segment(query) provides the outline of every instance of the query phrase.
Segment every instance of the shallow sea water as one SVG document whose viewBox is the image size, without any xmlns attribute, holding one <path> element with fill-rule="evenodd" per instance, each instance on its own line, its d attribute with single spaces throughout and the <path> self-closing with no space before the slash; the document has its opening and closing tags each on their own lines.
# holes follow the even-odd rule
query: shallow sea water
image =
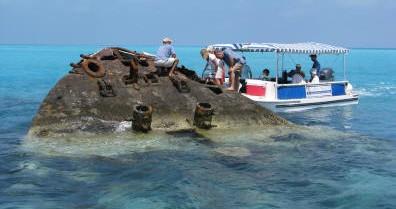
<svg viewBox="0 0 396 209">
<path fill-rule="evenodd" d="M 80 53 L 90 53 L 102 47 L 98 46 L 4 46 L 0 47 L 0 80 L 0 171 L 0 208 L 360 208 L 396 208 L 396 120 L 394 108 L 396 101 L 396 77 L 391 73 L 396 67 L 396 50 L 353 49 L 348 59 L 348 76 L 361 96 L 360 104 L 355 106 L 326 108 L 302 112 L 282 114 L 286 119 L 303 126 L 290 129 L 274 128 L 259 130 L 247 130 L 243 133 L 235 131 L 174 134 L 136 135 L 125 130 L 108 135 L 39 140 L 24 138 L 31 121 L 41 102 L 52 86 L 69 70 L 68 63 L 77 60 Z M 204 65 L 199 57 L 199 47 L 177 47 L 177 52 L 186 66 L 200 71 Z M 273 66 L 270 62 L 272 57 L 246 54 L 256 76 L 262 67 L 259 62 L 267 62 L 272 71 Z M 288 58 L 285 64 L 301 63 L 306 70 L 310 63 L 303 57 Z M 154 52 L 155 46 L 128 46 L 133 49 Z M 320 58 L 324 65 L 335 63 L 337 58 Z"/>
</svg>

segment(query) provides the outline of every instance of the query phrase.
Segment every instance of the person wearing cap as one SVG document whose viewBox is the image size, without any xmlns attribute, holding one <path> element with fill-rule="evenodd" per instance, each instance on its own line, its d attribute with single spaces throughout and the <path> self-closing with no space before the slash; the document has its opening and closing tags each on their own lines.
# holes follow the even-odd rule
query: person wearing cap
<svg viewBox="0 0 396 209">
<path fill-rule="evenodd" d="M 220 52 L 221 51 L 218 52 L 221 58 L 224 62 L 224 63 L 228 65 L 229 69 L 230 79 L 230 87 L 226 90 L 234 91 L 238 91 L 240 82 L 240 77 L 245 64 L 246 64 L 246 60 L 240 55 L 236 53 L 229 48 L 225 48 Z"/>
<path fill-rule="evenodd" d="M 292 79 L 292 83 L 305 83 L 304 76 L 305 78 L 305 75 L 303 71 L 301 70 L 301 66 L 300 64 L 296 64 L 296 69 L 293 71 L 292 71 L 290 75 L 291 75 Z"/>
<path fill-rule="evenodd" d="M 169 74 L 170 75 L 172 74 L 177 65 L 179 61 L 176 56 L 176 53 L 172 45 L 171 45 L 173 41 L 169 38 L 167 37 L 162 40 L 163 45 L 158 48 L 155 60 L 155 65 L 158 67 L 171 68 Z"/>
<path fill-rule="evenodd" d="M 317 74 L 317 69 L 313 68 L 312 68 L 310 72 L 311 74 L 311 76 L 310 83 L 314 84 L 318 84 L 319 82 L 319 78 Z"/>
<path fill-rule="evenodd" d="M 319 61 L 317 59 L 317 55 L 315 54 L 311 54 L 310 56 L 311 60 L 313 63 L 312 68 L 316 69 L 317 70 L 317 74 L 318 74 L 321 68 Z"/>
</svg>

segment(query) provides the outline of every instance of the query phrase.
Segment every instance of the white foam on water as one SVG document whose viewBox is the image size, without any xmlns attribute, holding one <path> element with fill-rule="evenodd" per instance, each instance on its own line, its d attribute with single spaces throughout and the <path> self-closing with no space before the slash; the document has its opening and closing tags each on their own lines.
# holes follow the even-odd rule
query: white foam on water
<svg viewBox="0 0 396 209">
<path fill-rule="evenodd" d="M 120 133 L 91 135 L 84 136 L 78 135 L 70 135 L 60 138 L 35 138 L 31 137 L 25 139 L 21 147 L 22 151 L 34 152 L 46 155 L 93 156 L 91 155 L 104 156 L 110 156 L 128 154 L 139 152 L 144 152 L 154 150 L 159 150 L 168 149 L 166 150 L 188 149 L 188 147 L 182 147 L 184 146 L 176 141 L 179 139 L 172 139 L 170 136 L 163 133 L 137 134 L 125 131 Z"/>
<path fill-rule="evenodd" d="M 130 121 L 124 121 L 120 122 L 118 126 L 116 128 L 115 132 L 122 132 L 126 131 L 132 127 L 132 122 Z"/>
<path fill-rule="evenodd" d="M 396 87 L 395 85 L 390 83 L 381 82 L 377 85 L 374 85 L 374 84 L 364 87 L 353 88 L 355 89 L 353 90 L 361 96 L 372 97 L 379 97 L 389 95 L 395 95 L 396 93 Z"/>
<path fill-rule="evenodd" d="M 82 136 L 80 135 L 70 135 L 60 138 L 26 138 L 20 149 L 24 151 L 38 153 L 46 155 L 86 156 L 113 156 L 161 150 L 176 150 L 185 151 L 197 149 L 197 144 L 201 144 L 202 137 L 214 144 L 216 148 L 223 147 L 219 152 L 228 155 L 235 149 L 240 153 L 234 155 L 248 156 L 250 151 L 243 148 L 249 144 L 262 143 L 280 143 L 273 139 L 279 136 L 289 137 L 289 135 L 298 134 L 302 138 L 312 140 L 324 140 L 345 137 L 349 134 L 326 127 L 319 126 L 313 127 L 302 126 L 282 127 L 264 127 L 260 130 L 252 129 L 218 130 L 215 129 L 207 131 L 202 130 L 197 132 L 203 136 L 192 137 L 187 134 L 175 137 L 162 131 L 152 131 L 147 134 L 137 134 L 130 131 L 125 131 L 129 125 L 128 123 L 121 123 L 119 127 L 120 131 L 112 134 L 103 134 Z M 287 140 L 289 142 L 284 145 L 297 143 L 292 140 Z"/>
</svg>

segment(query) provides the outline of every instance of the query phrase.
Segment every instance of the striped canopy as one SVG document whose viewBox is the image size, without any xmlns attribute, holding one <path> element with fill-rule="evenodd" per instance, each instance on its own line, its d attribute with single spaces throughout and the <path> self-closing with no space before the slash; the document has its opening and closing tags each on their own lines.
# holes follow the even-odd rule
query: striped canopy
<svg viewBox="0 0 396 209">
<path fill-rule="evenodd" d="M 319 43 L 311 42 L 306 43 L 281 44 L 277 43 L 255 43 L 233 44 L 217 44 L 211 45 L 208 47 L 219 48 L 230 48 L 235 51 L 256 52 L 267 52 L 286 53 L 309 54 L 344 54 L 350 51 L 346 48 Z"/>
</svg>

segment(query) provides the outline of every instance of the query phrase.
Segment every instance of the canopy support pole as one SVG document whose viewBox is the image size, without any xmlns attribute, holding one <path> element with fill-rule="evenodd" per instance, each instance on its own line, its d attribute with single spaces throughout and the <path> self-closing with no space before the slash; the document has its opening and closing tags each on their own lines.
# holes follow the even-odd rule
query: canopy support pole
<svg viewBox="0 0 396 209">
<path fill-rule="evenodd" d="M 279 71 L 279 53 L 276 53 L 276 58 L 277 56 L 276 63 L 276 83 L 278 83 Z"/>
<path fill-rule="evenodd" d="M 344 80 L 348 79 L 346 77 L 346 55 L 344 52 L 343 57 L 343 66 L 344 76 Z"/>
<path fill-rule="evenodd" d="M 276 73 L 275 88 L 275 98 L 278 99 L 278 95 L 277 91 L 278 93 L 278 87 L 277 89 L 278 85 L 278 79 L 279 75 L 278 77 L 279 67 L 279 53 L 276 53 L 277 60 L 276 63 Z"/>
</svg>

